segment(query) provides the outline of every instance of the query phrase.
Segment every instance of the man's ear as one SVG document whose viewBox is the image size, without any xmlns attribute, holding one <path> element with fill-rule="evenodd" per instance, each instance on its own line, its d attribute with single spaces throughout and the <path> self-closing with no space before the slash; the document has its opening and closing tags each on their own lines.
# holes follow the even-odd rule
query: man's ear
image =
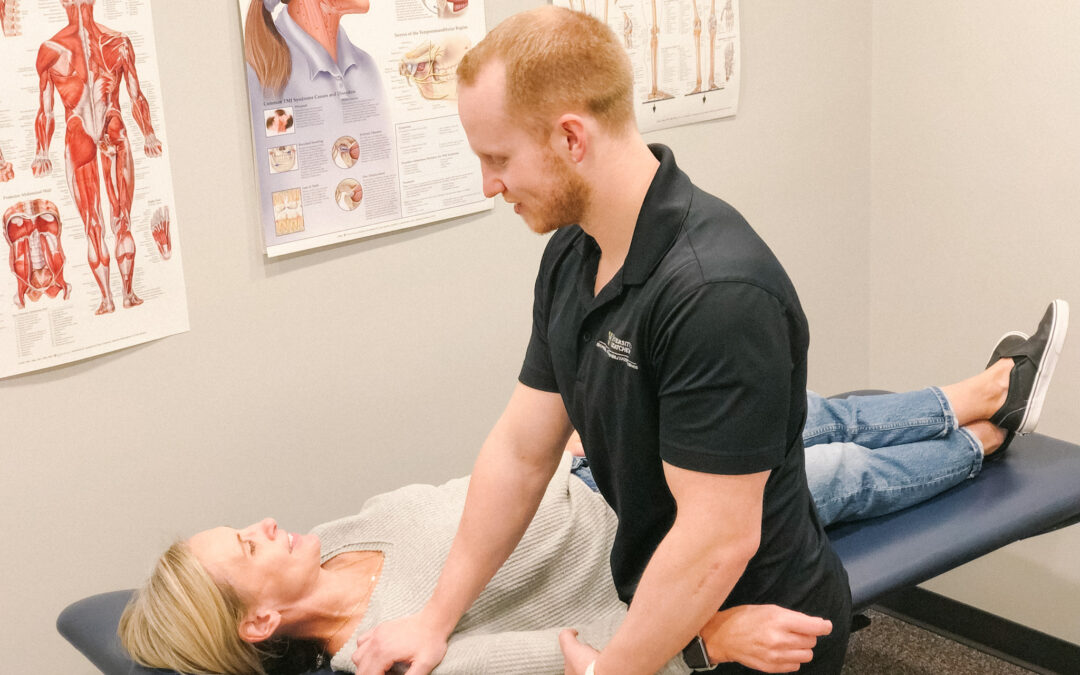
<svg viewBox="0 0 1080 675">
<path fill-rule="evenodd" d="M 558 118 L 556 125 L 557 140 L 563 147 L 559 149 L 566 152 L 570 160 L 578 164 L 585 158 L 589 145 L 589 129 L 581 116 L 573 113 L 567 113 Z"/>
<path fill-rule="evenodd" d="M 281 623 L 281 616 L 278 611 L 262 609 L 249 611 L 245 616 L 238 628 L 239 636 L 245 641 L 251 643 L 259 643 L 271 638 Z"/>
</svg>

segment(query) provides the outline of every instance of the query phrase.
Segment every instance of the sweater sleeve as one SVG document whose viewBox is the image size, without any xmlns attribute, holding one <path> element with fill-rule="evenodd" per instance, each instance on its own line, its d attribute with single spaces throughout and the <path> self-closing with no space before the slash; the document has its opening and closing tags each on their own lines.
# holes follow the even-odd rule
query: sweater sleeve
<svg viewBox="0 0 1080 675">
<path fill-rule="evenodd" d="M 564 671 L 563 656 L 558 641 L 562 627 L 541 630 L 459 635 L 451 639 L 446 656 L 432 675 L 562 675 Z M 581 626 L 574 626 L 579 632 L 579 640 L 594 646 L 602 646 L 607 644 L 625 617 L 625 612 L 619 611 Z M 685 675 L 691 672 L 682 659 L 678 654 L 657 675 Z"/>
</svg>

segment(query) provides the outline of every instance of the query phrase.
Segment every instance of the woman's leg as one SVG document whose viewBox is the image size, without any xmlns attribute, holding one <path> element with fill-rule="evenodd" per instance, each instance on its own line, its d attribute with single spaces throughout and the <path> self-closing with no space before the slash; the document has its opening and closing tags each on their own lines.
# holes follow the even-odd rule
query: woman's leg
<svg viewBox="0 0 1080 675">
<path fill-rule="evenodd" d="M 899 445 L 943 437 L 958 428 L 957 420 L 947 398 L 939 388 L 933 388 L 895 394 L 853 396 L 843 399 L 824 398 L 812 392 L 807 391 L 807 418 L 803 433 L 804 445 L 808 447 L 821 444 L 849 443 L 871 449 Z"/>
<path fill-rule="evenodd" d="M 960 427 L 989 418 L 1002 404 L 1007 395 L 1012 359 L 1002 359 L 977 375 L 951 385 L 895 394 L 853 396 L 846 399 L 827 399 L 807 391 L 807 418 L 803 434 L 804 444 L 808 446 L 821 443 L 848 442 L 871 448 L 886 447 L 943 437 Z"/>
<path fill-rule="evenodd" d="M 978 474 L 983 462 L 983 444 L 970 429 L 965 427 L 940 438 L 874 449 L 847 442 L 837 442 L 807 446 L 806 451 L 806 469 L 809 488 L 824 525 L 879 516 L 896 511 L 926 500 Z"/>
</svg>

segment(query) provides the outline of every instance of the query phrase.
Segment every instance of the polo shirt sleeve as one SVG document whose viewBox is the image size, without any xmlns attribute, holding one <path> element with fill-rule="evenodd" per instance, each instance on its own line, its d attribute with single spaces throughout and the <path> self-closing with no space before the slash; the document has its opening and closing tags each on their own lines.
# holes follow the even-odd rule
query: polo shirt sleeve
<svg viewBox="0 0 1080 675">
<path fill-rule="evenodd" d="M 549 323 L 549 312 L 550 304 L 547 266 L 543 262 L 534 287 L 534 297 L 532 330 L 524 361 L 518 378 L 521 383 L 534 389 L 549 392 L 558 392 L 558 387 L 551 358 L 547 330 Z M 545 259 L 549 256 L 545 252 Z"/>
<path fill-rule="evenodd" d="M 659 434 L 661 459 L 680 468 L 714 474 L 747 474 L 776 468 L 785 458 L 793 364 L 787 313 L 778 298 L 751 283 L 724 281 L 703 284 L 675 304 L 661 321 L 654 353 L 659 400 Z"/>
</svg>

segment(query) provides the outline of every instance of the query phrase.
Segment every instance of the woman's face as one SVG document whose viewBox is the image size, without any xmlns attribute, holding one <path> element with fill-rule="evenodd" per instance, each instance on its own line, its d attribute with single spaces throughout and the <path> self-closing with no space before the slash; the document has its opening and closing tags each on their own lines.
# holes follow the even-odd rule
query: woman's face
<svg viewBox="0 0 1080 675">
<path fill-rule="evenodd" d="M 292 533 L 279 529 L 275 520 L 268 518 L 242 529 L 221 527 L 201 532 L 191 537 L 188 543 L 195 556 L 216 581 L 226 583 L 235 589 L 245 606 L 253 609 L 266 608 L 280 611 L 302 599 L 314 585 L 320 571 L 320 542 L 317 536 Z"/>
</svg>

